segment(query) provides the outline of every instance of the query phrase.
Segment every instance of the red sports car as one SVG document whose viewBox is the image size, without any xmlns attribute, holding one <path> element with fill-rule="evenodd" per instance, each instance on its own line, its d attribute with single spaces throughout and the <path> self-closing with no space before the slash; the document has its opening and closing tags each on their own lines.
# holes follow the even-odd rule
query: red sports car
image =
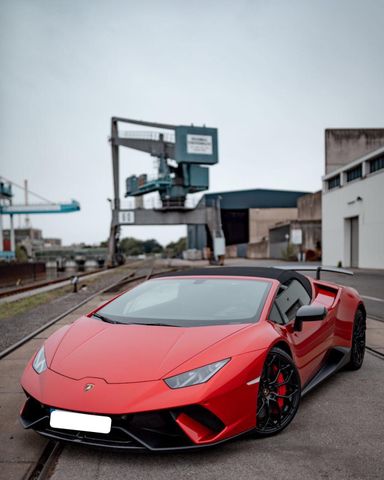
<svg viewBox="0 0 384 480">
<path fill-rule="evenodd" d="M 278 433 L 291 422 L 297 411 L 301 396 L 342 367 L 360 369 L 364 358 L 366 313 L 362 300 L 354 289 L 310 278 L 294 271 L 275 268 L 216 267 L 169 274 L 145 282 L 59 330 L 48 338 L 26 367 L 21 383 L 28 398 L 21 412 L 22 425 L 52 439 L 123 449 L 174 450 L 214 445 L 249 431 L 260 437 Z"/>
</svg>

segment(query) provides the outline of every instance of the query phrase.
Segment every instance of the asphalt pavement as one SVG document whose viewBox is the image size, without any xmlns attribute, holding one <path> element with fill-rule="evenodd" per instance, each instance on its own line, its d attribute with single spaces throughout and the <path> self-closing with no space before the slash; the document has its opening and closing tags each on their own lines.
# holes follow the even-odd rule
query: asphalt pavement
<svg viewBox="0 0 384 480">
<path fill-rule="evenodd" d="M 353 270 L 354 276 L 338 275 L 325 273 L 323 276 L 324 279 L 334 282 L 353 287 L 359 292 L 365 304 L 367 311 L 369 317 L 380 321 L 384 321 L 384 270 L 378 270 L 358 269 Z"/>
<path fill-rule="evenodd" d="M 384 465 L 384 390 L 383 373 L 384 361 L 367 353 L 363 368 L 356 372 L 340 372 L 303 399 L 297 415 L 289 427 L 281 434 L 265 439 L 241 438 L 211 449 L 187 453 L 118 453 L 92 449 L 83 446 L 73 446 L 65 448 L 54 469 L 52 480 L 80 479 L 85 480 L 114 479 L 155 480 L 191 479 L 212 480 L 267 480 L 306 480 L 383 479 Z"/>
</svg>

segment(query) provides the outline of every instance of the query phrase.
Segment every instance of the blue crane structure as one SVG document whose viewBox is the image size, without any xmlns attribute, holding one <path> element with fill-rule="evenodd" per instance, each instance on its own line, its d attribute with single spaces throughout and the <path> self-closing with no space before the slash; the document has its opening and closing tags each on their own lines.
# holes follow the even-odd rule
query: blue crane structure
<svg viewBox="0 0 384 480">
<path fill-rule="evenodd" d="M 52 202 L 39 195 L 24 188 L 12 181 L 8 180 L 0 176 L 0 259 L 11 259 L 15 257 L 15 238 L 13 216 L 18 215 L 43 214 L 47 214 L 68 213 L 75 212 L 80 210 L 80 203 L 75 200 L 68 202 Z M 13 195 L 12 185 L 24 190 L 26 194 L 26 198 L 28 198 L 28 193 L 42 200 L 45 203 L 31 203 L 27 202 L 23 204 L 13 204 Z M 4 251 L 3 232 L 3 215 L 9 215 L 10 219 L 10 237 L 11 251 Z"/>
</svg>

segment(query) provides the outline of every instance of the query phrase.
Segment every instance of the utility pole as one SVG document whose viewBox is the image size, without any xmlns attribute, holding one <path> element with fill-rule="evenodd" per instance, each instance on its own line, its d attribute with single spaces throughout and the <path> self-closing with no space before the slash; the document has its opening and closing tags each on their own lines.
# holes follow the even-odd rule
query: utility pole
<svg viewBox="0 0 384 480">
<path fill-rule="evenodd" d="M 28 181 L 26 178 L 24 181 L 24 187 L 25 205 L 29 206 L 28 205 Z M 25 227 L 28 228 L 30 227 L 30 221 L 28 213 L 26 216 L 25 214 Z"/>
<path fill-rule="evenodd" d="M 11 214 L 10 217 L 10 248 L 12 252 L 15 252 L 15 236 L 14 225 L 13 214 Z"/>
</svg>

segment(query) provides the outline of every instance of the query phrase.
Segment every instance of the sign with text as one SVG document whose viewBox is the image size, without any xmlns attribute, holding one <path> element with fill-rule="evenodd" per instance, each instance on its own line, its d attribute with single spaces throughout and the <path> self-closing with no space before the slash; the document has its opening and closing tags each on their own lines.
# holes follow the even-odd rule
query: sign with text
<svg viewBox="0 0 384 480">
<path fill-rule="evenodd" d="M 215 165 L 218 161 L 218 133 L 216 128 L 188 126 L 178 126 L 175 130 L 175 159 L 177 163 L 185 163 L 207 165 Z"/>
<path fill-rule="evenodd" d="M 292 229 L 291 232 L 291 243 L 295 245 L 301 245 L 302 243 L 302 230 L 300 229 Z"/>
<path fill-rule="evenodd" d="M 208 135 L 199 135 L 187 134 L 187 154 L 193 154 L 212 155 L 213 151 L 212 142 L 212 136 Z"/>
<path fill-rule="evenodd" d="M 135 222 L 135 212 L 133 211 L 119 211 L 119 224 L 134 224 Z"/>
</svg>

